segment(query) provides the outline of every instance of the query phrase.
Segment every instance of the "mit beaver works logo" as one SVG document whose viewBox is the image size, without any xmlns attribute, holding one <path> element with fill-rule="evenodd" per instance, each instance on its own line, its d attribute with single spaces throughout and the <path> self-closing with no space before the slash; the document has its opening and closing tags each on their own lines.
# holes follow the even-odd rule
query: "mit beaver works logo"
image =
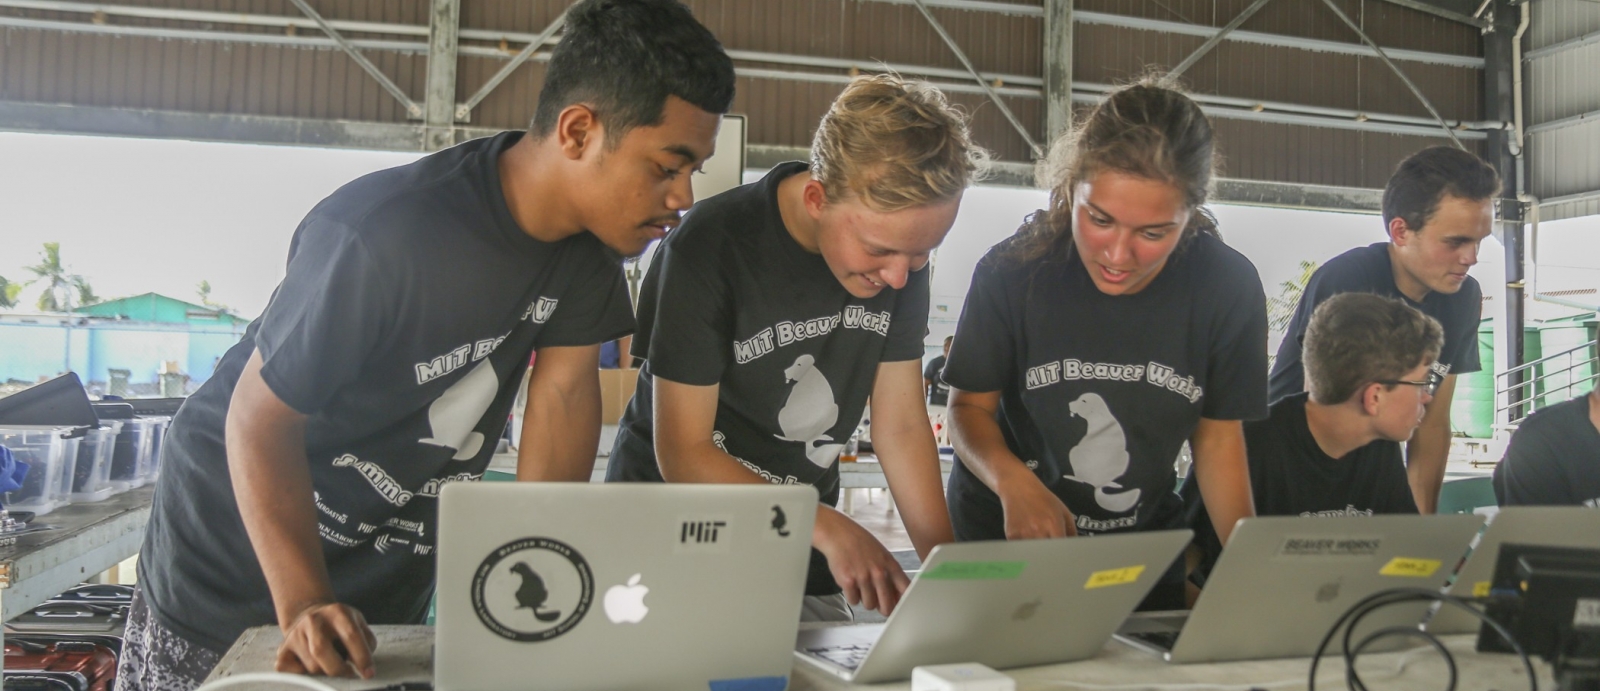
<svg viewBox="0 0 1600 691">
<path fill-rule="evenodd" d="M 498 636 L 518 642 L 540 642 L 561 636 L 577 625 L 588 612 L 594 598 L 594 578 L 586 559 L 569 545 L 553 539 L 535 537 L 516 540 L 493 551 L 479 566 L 474 575 L 471 594 L 475 612 L 484 625 Z"/>
</svg>

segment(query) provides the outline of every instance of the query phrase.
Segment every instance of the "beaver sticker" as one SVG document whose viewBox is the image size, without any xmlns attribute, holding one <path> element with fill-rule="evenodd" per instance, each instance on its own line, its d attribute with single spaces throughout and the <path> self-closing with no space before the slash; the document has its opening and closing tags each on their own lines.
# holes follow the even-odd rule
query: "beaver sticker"
<svg viewBox="0 0 1600 691">
<path fill-rule="evenodd" d="M 569 545 L 552 539 L 535 537 L 516 540 L 493 551 L 476 570 L 471 586 L 472 603 L 480 621 L 496 635 L 518 642 L 539 642 L 559 637 L 577 625 L 588 612 L 594 597 L 593 575 L 585 559 Z"/>
</svg>

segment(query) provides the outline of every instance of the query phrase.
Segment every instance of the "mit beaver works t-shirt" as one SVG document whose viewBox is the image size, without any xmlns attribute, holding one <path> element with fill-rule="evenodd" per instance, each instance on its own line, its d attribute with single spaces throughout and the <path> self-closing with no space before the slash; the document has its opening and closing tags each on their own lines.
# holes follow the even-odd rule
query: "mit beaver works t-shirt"
<svg viewBox="0 0 1600 691">
<path fill-rule="evenodd" d="M 1592 396 L 1586 394 L 1536 411 L 1521 423 L 1510 439 L 1504 458 L 1496 467 L 1493 476 L 1495 493 L 1501 505 L 1564 505 L 1600 508 L 1600 432 L 1591 419 Z"/>
<path fill-rule="evenodd" d="M 608 467 L 607 481 L 662 481 L 653 445 L 653 377 L 695 386 L 720 385 L 712 441 L 753 472 L 775 484 L 815 485 L 825 505 L 835 504 L 839 493 L 838 455 L 860 422 L 880 363 L 921 359 L 929 306 L 928 269 L 913 272 L 902 290 L 886 288 L 872 298 L 855 298 L 839 283 L 821 255 L 807 253 L 788 232 L 780 216 L 777 195 L 782 180 L 808 170 L 803 162 L 778 165 L 763 179 L 700 202 L 661 245 L 641 286 L 633 354 L 644 359 L 634 397 L 623 415 Z M 808 595 L 839 592 L 819 552 L 813 551 Z"/>
<path fill-rule="evenodd" d="M 1266 416 L 1266 318 L 1264 293 L 1254 265 L 1215 236 L 1201 235 L 1187 241 L 1142 291 L 1126 296 L 1108 296 L 1096 288 L 1082 261 L 1072 251 L 1025 263 L 1006 256 L 1016 239 L 999 243 L 977 266 L 943 375 L 951 387 L 965 391 L 1002 393 L 998 418 L 1007 445 L 1076 516 L 1079 534 L 1181 527 L 1182 511 L 1175 489 L 1175 459 L 1201 419 L 1248 420 Z M 949 505 L 956 535 L 961 540 L 1004 539 L 1004 517 L 998 496 L 959 461 L 949 482 Z"/>
<path fill-rule="evenodd" d="M 499 155 L 523 135 L 515 132 L 473 141 L 349 183 L 312 209 L 294 235 L 285 278 L 262 315 L 223 358 L 214 376 L 183 404 L 168 433 L 163 464 L 139 569 L 140 585 L 161 624 L 204 647 L 224 652 L 246 627 L 276 622 L 267 585 L 239 515 L 222 438 L 229 400 L 246 361 L 259 348 L 264 382 L 288 405 L 306 415 L 305 436 L 323 552 L 337 599 L 359 609 L 372 624 L 420 623 L 433 586 L 438 490 L 446 482 L 480 479 L 496 446 L 532 348 L 589 345 L 625 335 L 633 325 L 619 258 L 586 232 L 552 244 L 534 240 L 519 228 L 505 204 L 498 168 Z"/>
<path fill-rule="evenodd" d="M 1337 459 L 1328 456 L 1314 438 L 1305 413 L 1309 394 L 1302 392 L 1273 403 L 1268 419 L 1245 423 L 1244 430 L 1255 508 L 1258 516 L 1362 516 L 1417 513 L 1399 444 L 1380 440 L 1364 445 Z M 1191 524 L 1202 553 L 1200 572 L 1207 575 L 1223 549 L 1194 483 L 1185 483 L 1182 493 L 1187 503 L 1198 511 Z"/>
<path fill-rule="evenodd" d="M 1388 243 L 1383 242 L 1350 250 L 1329 261 L 1313 273 L 1296 308 L 1274 361 L 1270 378 L 1270 400 L 1275 401 L 1305 390 L 1301 357 L 1302 341 L 1315 308 L 1334 295 L 1350 292 L 1364 292 L 1400 300 L 1438 321 L 1443 326 L 1444 344 L 1432 371 L 1436 377 L 1481 371 L 1477 337 L 1481 312 L 1482 295 L 1478 282 L 1469 275 L 1456 293 L 1450 294 L 1431 292 L 1419 303 L 1407 298 L 1395 284 Z"/>
</svg>

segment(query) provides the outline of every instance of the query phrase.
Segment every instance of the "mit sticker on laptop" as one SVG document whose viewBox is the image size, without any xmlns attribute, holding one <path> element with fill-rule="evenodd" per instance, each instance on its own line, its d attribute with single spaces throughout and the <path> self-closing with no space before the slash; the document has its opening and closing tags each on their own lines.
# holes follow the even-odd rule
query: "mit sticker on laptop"
<svg viewBox="0 0 1600 691">
<path fill-rule="evenodd" d="M 792 649 L 801 607 L 818 496 L 810 486 L 529 483 L 454 483 L 441 492 L 434 686 L 441 691 L 503 691 L 531 689 L 784 689 L 793 662 Z"/>
</svg>

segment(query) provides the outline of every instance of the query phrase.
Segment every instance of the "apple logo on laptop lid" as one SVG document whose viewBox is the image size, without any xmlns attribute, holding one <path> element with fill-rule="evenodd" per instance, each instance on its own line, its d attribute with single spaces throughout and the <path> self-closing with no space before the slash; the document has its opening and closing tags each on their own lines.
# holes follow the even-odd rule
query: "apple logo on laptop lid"
<svg viewBox="0 0 1600 691">
<path fill-rule="evenodd" d="M 603 601 L 605 613 L 612 623 L 641 623 L 650 610 L 643 600 L 649 591 L 648 587 L 640 584 L 642 574 L 635 573 L 625 584 L 616 585 L 609 588 Z"/>
<path fill-rule="evenodd" d="M 579 623 L 591 607 L 594 594 L 594 580 L 589 565 L 582 555 L 568 544 L 548 538 L 528 537 L 507 543 L 489 554 L 475 572 L 470 586 L 473 606 L 480 621 L 493 633 L 509 640 L 530 643 L 548 640 L 561 636 Z"/>
</svg>

